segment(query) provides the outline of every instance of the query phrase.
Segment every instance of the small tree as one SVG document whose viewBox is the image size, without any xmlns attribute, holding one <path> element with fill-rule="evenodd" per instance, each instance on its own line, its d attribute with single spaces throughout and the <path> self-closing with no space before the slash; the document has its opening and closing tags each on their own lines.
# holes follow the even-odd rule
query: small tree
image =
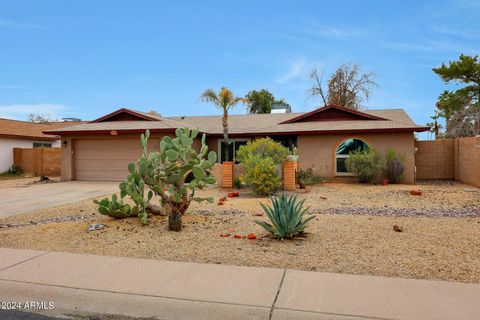
<svg viewBox="0 0 480 320">
<path fill-rule="evenodd" d="M 436 105 L 436 113 L 445 119 L 446 124 L 445 129 L 446 136 L 452 138 L 470 136 L 474 136 L 480 134 L 480 60 L 478 55 L 470 56 L 461 54 L 458 60 L 449 62 L 447 66 L 444 62 L 439 68 L 433 68 L 433 72 L 440 76 L 446 84 L 455 83 L 461 87 L 451 91 L 445 90 L 438 98 Z"/>
<path fill-rule="evenodd" d="M 373 88 L 378 85 L 373 81 L 374 75 L 373 73 L 362 73 L 358 64 L 348 63 L 340 66 L 330 77 L 327 84 L 328 89 L 326 92 L 323 87 L 323 72 L 319 73 L 315 67 L 310 74 L 310 77 L 314 83 L 308 91 L 310 96 L 321 96 L 324 105 L 333 104 L 342 106 L 353 109 L 361 109 L 364 101 L 368 100 Z"/>
<path fill-rule="evenodd" d="M 28 116 L 28 121 L 32 123 L 48 123 L 53 121 L 51 117 L 52 116 L 48 114 L 30 113 Z"/>
<path fill-rule="evenodd" d="M 375 149 L 371 148 L 366 150 L 357 150 L 349 153 L 349 157 L 346 159 L 345 164 L 348 171 L 352 172 L 357 175 L 357 178 L 360 183 L 366 183 L 371 181 L 375 178 L 382 167 L 381 159 Z"/>
<path fill-rule="evenodd" d="M 283 102 L 283 100 L 277 100 L 272 93 L 271 93 L 266 89 L 261 89 L 260 91 L 254 90 L 249 91 L 245 97 L 245 101 L 247 105 L 249 113 L 254 114 L 266 114 L 271 113 L 272 107 L 274 104 Z"/>
<path fill-rule="evenodd" d="M 399 183 L 403 179 L 404 175 L 405 165 L 404 166 L 405 160 L 405 156 L 397 154 L 394 149 L 388 149 L 385 158 L 385 174 L 390 183 Z"/>
<path fill-rule="evenodd" d="M 274 141 L 270 138 L 261 138 L 242 146 L 241 146 L 237 152 L 236 159 L 244 165 L 244 172 L 241 177 L 244 182 L 252 186 L 254 193 L 262 195 L 267 195 L 272 193 L 279 187 L 281 186 L 281 180 L 278 166 L 284 162 L 289 154 L 289 150 L 279 143 Z"/>
<path fill-rule="evenodd" d="M 212 175 L 212 171 L 216 161 L 216 153 L 212 151 L 208 154 L 208 148 L 205 142 L 205 135 L 202 136 L 200 152 L 195 151 L 192 147 L 193 142 L 199 132 L 195 129 L 177 128 L 175 139 L 165 135 L 160 144 L 160 152 L 148 152 L 148 142 L 150 135 L 149 131 L 141 135 L 141 142 L 143 153 L 136 165 L 132 163 L 128 164 L 129 175 L 126 181 L 120 183 L 121 199 L 128 195 L 136 205 L 131 207 L 112 196 L 112 200 L 104 199 L 98 203 L 100 213 L 117 217 L 127 217 L 137 214 L 143 224 L 147 224 L 147 211 L 154 211 L 169 216 L 168 223 L 169 230 L 180 231 L 182 226 L 181 219 L 192 201 L 206 201 L 213 202 L 212 198 L 195 197 L 195 190 L 216 182 Z M 159 196 L 161 206 L 160 210 L 155 210 L 150 202 L 154 195 Z M 194 178 L 188 184 L 184 182 L 192 172 Z"/>
</svg>

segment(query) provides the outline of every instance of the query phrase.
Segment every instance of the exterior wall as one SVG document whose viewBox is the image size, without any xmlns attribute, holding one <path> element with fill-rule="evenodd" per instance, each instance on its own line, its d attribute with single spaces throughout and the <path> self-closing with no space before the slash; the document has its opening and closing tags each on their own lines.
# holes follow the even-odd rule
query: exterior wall
<svg viewBox="0 0 480 320">
<path fill-rule="evenodd" d="M 415 150 L 413 133 L 368 133 L 366 134 L 354 134 L 350 135 L 346 134 L 324 135 L 299 135 L 297 139 L 297 146 L 299 158 L 299 165 L 303 170 L 313 166 L 317 173 L 323 177 L 329 179 L 335 178 L 335 155 L 336 149 L 340 143 L 349 138 L 358 138 L 363 140 L 368 143 L 370 147 L 373 147 L 383 156 L 389 148 L 393 148 L 396 152 L 405 156 L 405 174 L 404 183 L 414 183 L 415 159 L 414 154 Z"/>
<path fill-rule="evenodd" d="M 472 184 L 480 187 L 480 136 L 473 137 L 465 138 L 455 139 L 455 164 L 454 168 L 455 174 L 455 179 L 460 181 L 466 183 Z"/>
<path fill-rule="evenodd" d="M 45 143 L 52 143 L 52 147 L 60 147 L 60 140 L 50 141 L 41 141 L 25 139 L 0 138 L 0 173 L 6 172 L 13 163 L 13 148 L 32 148 L 34 142 Z"/>
<path fill-rule="evenodd" d="M 211 151 L 215 151 L 217 155 L 217 162 L 219 161 L 218 159 L 220 159 L 218 152 L 218 138 L 207 138 L 206 144 L 207 144 L 209 152 Z"/>
<path fill-rule="evenodd" d="M 416 141 L 415 145 L 417 149 L 416 157 L 417 173 L 417 179 L 423 179 L 427 180 L 436 179 L 443 179 L 456 180 L 478 186 L 480 187 L 480 136 L 472 137 L 452 139 L 445 139 L 430 141 Z"/>
<path fill-rule="evenodd" d="M 417 150 L 415 155 L 416 173 L 416 178 L 420 180 L 427 179 L 444 179 L 451 180 L 455 179 L 455 141 L 452 139 L 440 139 L 442 140 L 426 141 L 415 141 L 415 146 Z"/>
</svg>

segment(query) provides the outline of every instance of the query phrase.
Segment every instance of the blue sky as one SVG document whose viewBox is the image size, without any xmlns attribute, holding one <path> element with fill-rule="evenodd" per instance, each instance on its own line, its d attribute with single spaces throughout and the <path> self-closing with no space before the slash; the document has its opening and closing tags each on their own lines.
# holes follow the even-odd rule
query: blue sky
<svg viewBox="0 0 480 320">
<path fill-rule="evenodd" d="M 79 117 L 83 119 L 93 119 L 121 107 L 129 107 L 146 111 L 155 110 L 164 115 L 186 115 L 219 114 L 215 107 L 199 102 L 198 97 L 204 89 L 228 86 L 238 95 L 243 95 L 252 89 L 268 88 L 277 98 L 285 98 L 292 106 L 294 111 L 308 111 L 320 105 L 320 99 L 307 99 L 306 91 L 311 84 L 308 75 L 314 64 L 328 76 L 342 63 L 357 62 L 365 72 L 374 72 L 379 86 L 365 105 L 369 108 L 405 108 L 418 124 L 428 122 L 437 97 L 446 87 L 430 69 L 455 58 L 461 53 L 480 54 L 480 1 L 473 0 L 441 1 L 151 1 L 16 1 L 0 0 L 0 116 L 24 120 L 29 112 L 48 113 L 55 117 Z M 245 113 L 245 107 L 238 106 L 233 113 Z"/>
</svg>

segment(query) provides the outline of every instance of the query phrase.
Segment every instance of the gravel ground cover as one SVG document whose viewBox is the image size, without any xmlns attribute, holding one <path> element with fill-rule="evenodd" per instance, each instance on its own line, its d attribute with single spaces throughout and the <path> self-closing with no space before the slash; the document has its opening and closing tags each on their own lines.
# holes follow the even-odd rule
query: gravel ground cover
<svg viewBox="0 0 480 320">
<path fill-rule="evenodd" d="M 436 279 L 480 283 L 480 190 L 471 186 L 455 183 L 447 184 L 433 183 L 413 186 L 405 185 L 376 186 L 370 185 L 328 184 L 312 188 L 309 192 L 299 194 L 311 208 L 316 217 L 307 229 L 307 237 L 289 241 L 277 241 L 266 236 L 266 232 L 252 221 L 265 218 L 257 215 L 262 212 L 258 203 L 269 203 L 268 199 L 255 197 L 247 190 L 242 190 L 240 198 L 230 199 L 222 206 L 215 204 L 193 204 L 184 218 L 184 229 L 177 234 L 166 230 L 166 217 L 151 217 L 149 226 L 141 226 L 136 218 L 117 220 L 99 215 L 92 200 L 88 200 L 0 219 L 0 243 L 2 247 L 24 248 L 184 261 L 284 268 L 427 279 Z M 201 192 L 220 198 L 226 193 L 214 187 Z M 95 223 L 106 224 L 105 229 L 88 232 L 88 226 Z M 233 235 L 245 235 L 255 232 L 257 240 L 237 239 Z M 423 196 L 411 196 L 408 191 L 414 188 L 423 191 Z M 393 231 L 393 225 L 401 226 L 404 232 Z M 231 234 L 221 238 L 220 234 Z"/>
</svg>

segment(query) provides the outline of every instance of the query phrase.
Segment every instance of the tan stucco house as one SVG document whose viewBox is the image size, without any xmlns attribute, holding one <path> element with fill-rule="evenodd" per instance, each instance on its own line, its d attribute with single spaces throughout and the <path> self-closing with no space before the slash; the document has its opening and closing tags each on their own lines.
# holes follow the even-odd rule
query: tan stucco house
<svg viewBox="0 0 480 320">
<path fill-rule="evenodd" d="M 232 157 L 241 145 L 254 138 L 268 136 L 288 146 L 297 145 L 300 168 L 314 167 L 317 173 L 328 179 L 349 177 L 344 164 L 350 150 L 373 147 L 383 155 L 390 147 L 406 157 L 405 183 L 414 183 L 415 164 L 414 159 L 414 132 L 427 131 L 428 127 L 418 125 L 401 109 L 369 110 L 357 111 L 334 105 L 329 105 L 306 113 L 252 114 L 229 116 L 229 138 L 233 140 Z M 93 121 L 62 129 L 44 131 L 48 133 L 62 136 L 62 180 L 122 180 L 127 176 L 127 163 L 136 161 L 140 154 L 139 134 L 149 129 L 151 133 L 151 150 L 158 150 L 161 138 L 165 135 L 174 135 L 175 128 L 182 127 L 197 128 L 200 132 L 206 134 L 209 149 L 216 151 L 222 162 L 224 144 L 222 136 L 221 116 L 197 116 L 163 117 L 156 113 L 148 113 L 125 109 L 120 109 Z"/>
</svg>

